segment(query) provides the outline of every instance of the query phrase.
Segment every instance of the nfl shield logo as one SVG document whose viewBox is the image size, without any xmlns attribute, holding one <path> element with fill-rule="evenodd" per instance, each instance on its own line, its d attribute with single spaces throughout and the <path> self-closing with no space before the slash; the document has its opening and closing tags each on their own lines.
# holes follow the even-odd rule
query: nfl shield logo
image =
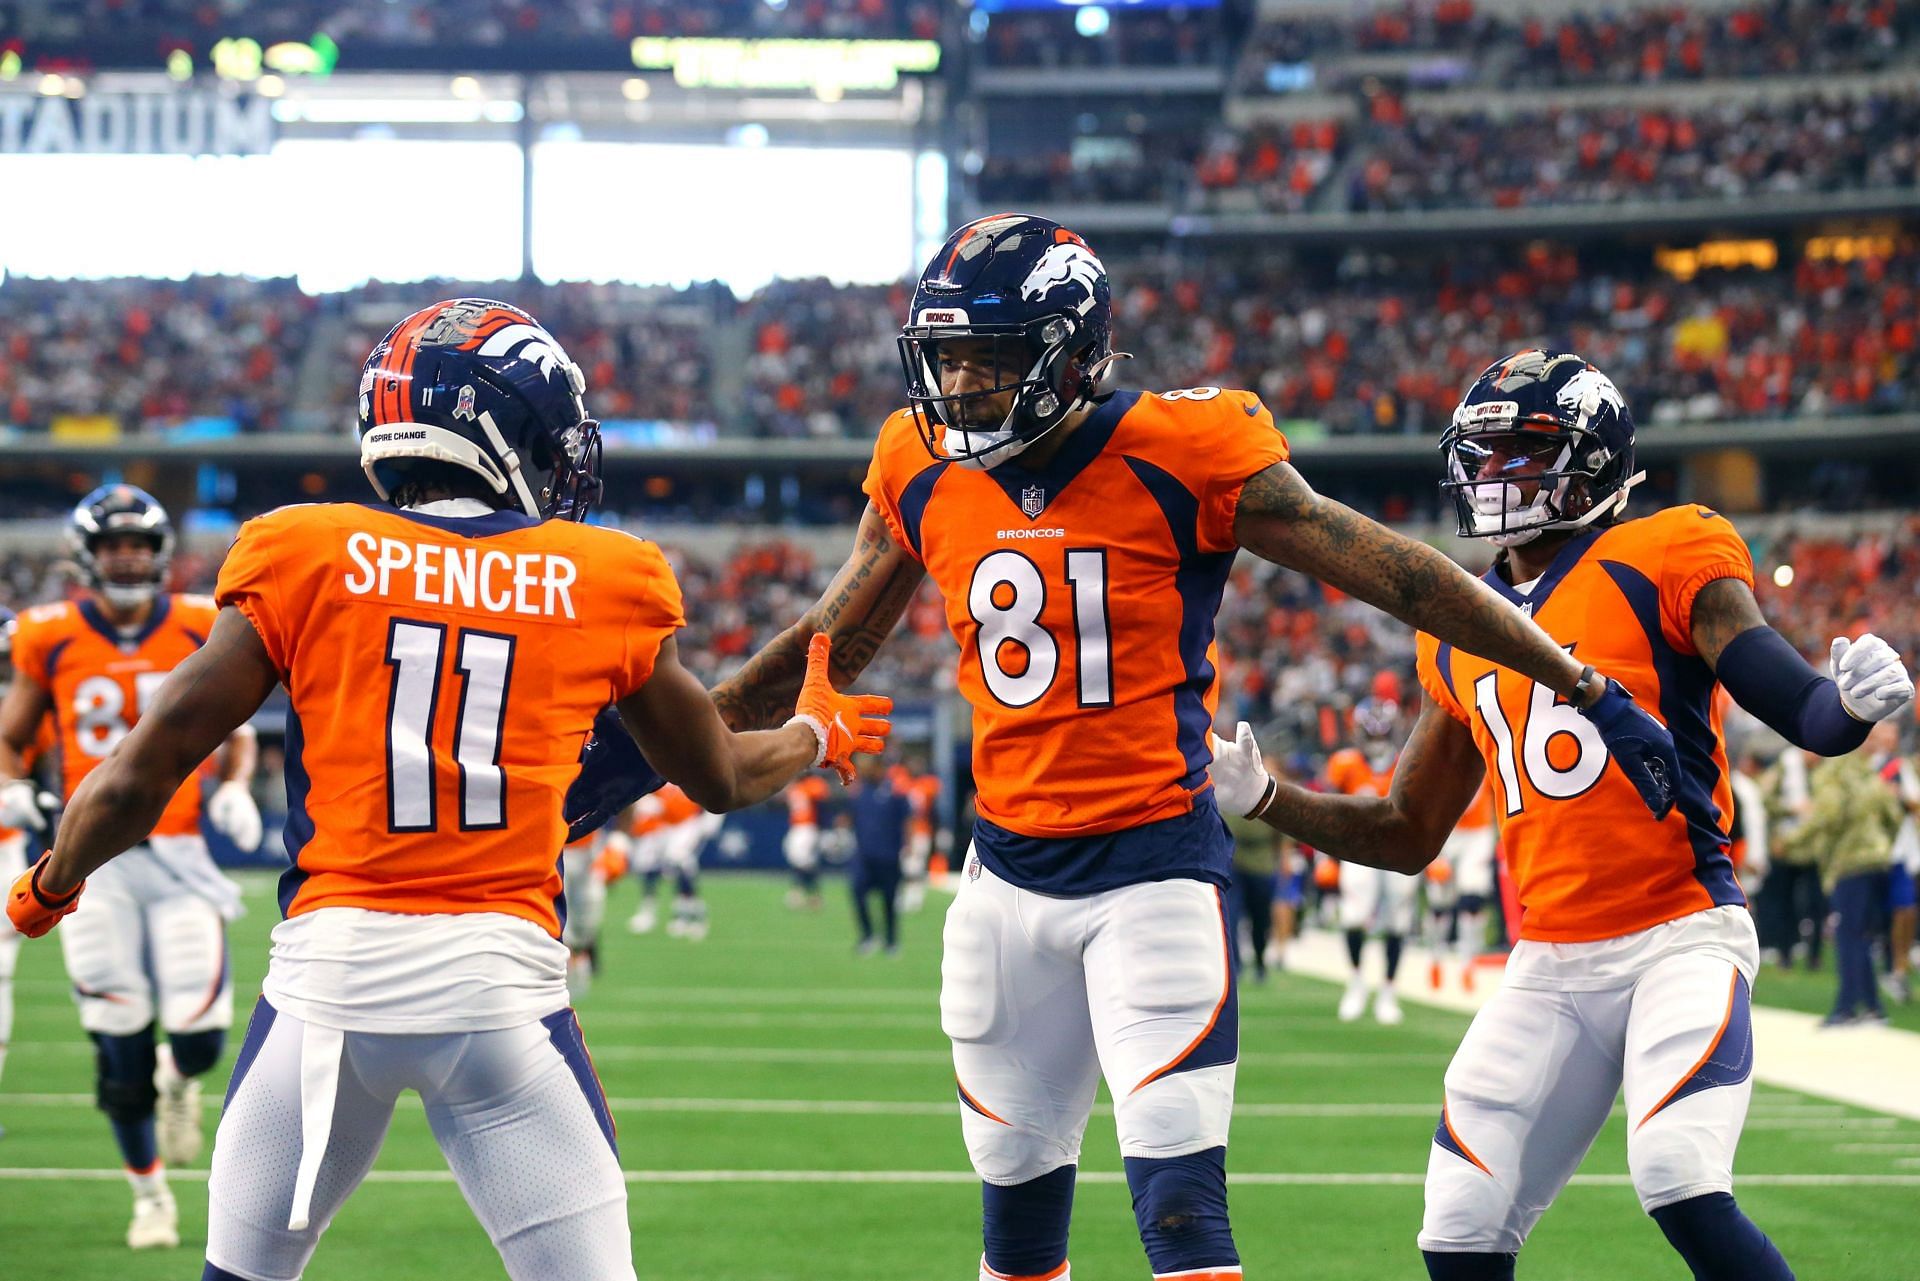
<svg viewBox="0 0 1920 1281">
<path fill-rule="evenodd" d="M 1024 487 L 1021 493 L 1021 507 L 1024 513 L 1031 518 L 1040 515 L 1046 505 L 1046 497 L 1044 489 L 1038 486 Z"/>
<path fill-rule="evenodd" d="M 968 859 L 967 874 L 969 881 L 977 881 L 981 873 L 981 865 L 977 856 L 973 856 Z"/>
<path fill-rule="evenodd" d="M 472 420 L 476 418 L 475 400 L 476 396 L 475 389 L 472 385 L 463 385 L 459 390 L 453 416 L 457 419 L 465 419 Z"/>
</svg>

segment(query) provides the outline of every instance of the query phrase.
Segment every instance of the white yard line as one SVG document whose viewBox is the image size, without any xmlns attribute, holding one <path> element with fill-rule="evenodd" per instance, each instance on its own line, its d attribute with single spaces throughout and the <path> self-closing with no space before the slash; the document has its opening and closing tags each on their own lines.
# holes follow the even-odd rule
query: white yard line
<svg viewBox="0 0 1920 1281">
<path fill-rule="evenodd" d="M 1754 1004 L 1752 1011 L 1756 1081 L 1910 1119 L 1920 1119 L 1920 1034 L 1885 1027 L 1861 1026 L 1819 1031 L 1819 1016 Z M 1473 993 L 1458 988 L 1458 963 L 1447 962 L 1448 983 L 1435 992 L 1425 982 L 1431 954 L 1423 947 L 1409 946 L 1403 956 L 1397 990 L 1401 1000 L 1468 1013 L 1479 1009 L 1499 986 L 1500 970 L 1492 966 L 1476 969 Z M 1288 971 L 1344 984 L 1350 970 L 1342 937 L 1318 930 L 1295 942 L 1288 955 Z M 1756 986 L 1763 997 L 1766 979 L 1763 972 Z M 1370 955 L 1368 959 L 1377 975 L 1378 956 Z"/>
<path fill-rule="evenodd" d="M 626 1170 L 625 1181 L 635 1184 L 929 1184 L 974 1185 L 979 1179 L 970 1171 L 944 1170 Z M 1240 1186 L 1422 1186 L 1426 1176 L 1424 1172 L 1257 1172 L 1230 1174 L 1229 1183 Z M 1792 1174 L 1743 1174 L 1742 1187 L 1920 1187 L 1920 1175 Z M 2 1167 L 0 1181 L 51 1181 L 120 1182 L 126 1177 L 121 1169 L 73 1169 L 46 1167 Z M 373 1170 L 364 1179 L 370 1183 L 451 1184 L 454 1180 L 450 1170 Z M 1632 1187 L 1629 1174 L 1576 1175 L 1571 1180 L 1572 1187 Z M 1120 1171 L 1081 1171 L 1076 1181 L 1083 1184 L 1123 1185 L 1126 1176 Z M 169 1169 L 169 1178 L 176 1182 L 204 1182 L 206 1170 Z"/>
</svg>

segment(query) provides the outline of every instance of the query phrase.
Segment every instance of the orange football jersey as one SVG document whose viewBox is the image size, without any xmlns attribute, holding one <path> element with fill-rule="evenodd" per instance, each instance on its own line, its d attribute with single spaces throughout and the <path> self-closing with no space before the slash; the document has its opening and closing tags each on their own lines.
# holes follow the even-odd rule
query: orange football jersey
<svg viewBox="0 0 1920 1281">
<path fill-rule="evenodd" d="M 983 472 L 929 457 L 910 411 L 897 412 L 882 426 L 864 489 L 897 541 L 923 564 L 943 595 L 948 626 L 960 647 L 958 685 L 973 708 L 973 759 L 980 848 L 984 832 L 1060 841 L 1122 831 L 1195 812 L 1197 795 L 1209 788 L 1209 730 L 1218 696 L 1214 617 L 1237 547 L 1232 526 L 1245 480 L 1288 456 L 1287 442 L 1252 392 L 1199 388 L 1161 393 L 1119 392 L 1089 416 L 1043 467 L 1027 467 L 1019 456 Z"/>
<path fill-rule="evenodd" d="M 65 796 L 70 799 L 81 780 L 126 736 L 173 669 L 204 644 L 217 610 L 207 597 L 159 594 L 147 621 L 138 632 L 123 636 L 92 599 L 58 602 L 29 609 L 19 617 L 14 646 L 16 672 L 48 691 L 52 699 Z M 163 836 L 199 834 L 200 780 L 190 777 L 172 797 L 152 831 Z"/>
<path fill-rule="evenodd" d="M 660 818 L 663 826 L 674 826 L 700 817 L 705 811 L 688 797 L 676 784 L 666 784 L 655 793 L 661 804 Z"/>
<path fill-rule="evenodd" d="M 1367 795 L 1384 798 L 1390 791 L 1393 768 L 1391 764 L 1384 770 L 1375 770 L 1361 751 L 1355 748 L 1346 748 L 1334 753 L 1327 761 L 1327 779 L 1333 790 L 1346 795 Z"/>
<path fill-rule="evenodd" d="M 596 712 L 645 684 L 663 641 L 683 624 L 678 583 L 657 547 L 619 531 L 500 512 L 474 517 L 445 517 L 352 504 L 291 506 L 246 523 L 222 568 L 216 597 L 252 621 L 291 695 L 287 740 L 289 870 L 281 884 L 282 911 L 291 916 L 334 905 L 401 913 L 501 912 L 527 919 L 558 936 L 559 854 L 566 839 L 561 807 Z"/>
<path fill-rule="evenodd" d="M 819 819 L 819 806 L 829 798 L 829 791 L 824 780 L 816 775 L 809 774 L 801 777 L 788 787 L 786 794 L 789 812 L 789 822 L 791 826 L 817 826 Z"/>
<path fill-rule="evenodd" d="M 1589 941 L 1626 935 L 1712 906 L 1745 903 L 1729 860 L 1731 789 L 1713 673 L 1692 645 L 1691 608 L 1701 588 L 1720 577 L 1752 582 L 1751 554 L 1731 524 L 1708 508 L 1682 506 L 1580 535 L 1565 546 L 1529 594 L 1518 593 L 1493 569 L 1486 580 L 1583 661 L 1623 683 L 1674 735 L 1682 773 L 1676 807 L 1666 820 L 1656 823 L 1590 723 L 1544 686 L 1420 634 L 1417 671 L 1427 694 L 1472 730 L 1493 784 L 1503 840 L 1522 906 L 1520 937 L 1551 942 Z"/>
</svg>

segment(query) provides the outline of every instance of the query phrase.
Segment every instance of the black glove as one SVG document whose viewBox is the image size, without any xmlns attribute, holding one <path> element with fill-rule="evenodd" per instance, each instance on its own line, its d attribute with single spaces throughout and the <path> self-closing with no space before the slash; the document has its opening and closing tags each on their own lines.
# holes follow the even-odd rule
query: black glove
<svg viewBox="0 0 1920 1281">
<path fill-rule="evenodd" d="M 596 715 L 592 733 L 582 753 L 580 773 L 568 790 L 563 805 L 563 816 L 568 824 L 568 843 L 575 842 L 604 826 L 634 801 L 664 786 L 665 780 L 647 761 L 626 730 L 616 710 L 610 706 Z"/>
<path fill-rule="evenodd" d="M 1630 693 L 1615 680 L 1608 679 L 1606 690 L 1593 705 L 1579 710 L 1597 729 L 1611 754 L 1657 820 L 1664 820 L 1672 809 L 1681 774 L 1671 731 L 1635 703 Z"/>
</svg>

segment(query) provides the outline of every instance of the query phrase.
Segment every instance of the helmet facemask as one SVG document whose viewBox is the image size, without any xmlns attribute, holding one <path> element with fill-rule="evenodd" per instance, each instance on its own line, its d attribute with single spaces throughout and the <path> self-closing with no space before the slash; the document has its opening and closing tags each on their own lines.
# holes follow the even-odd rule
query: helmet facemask
<svg viewBox="0 0 1920 1281">
<path fill-rule="evenodd" d="M 1619 455 L 1608 450 L 1597 434 L 1583 427 L 1483 419 L 1467 426 L 1457 418 L 1442 439 L 1448 473 L 1442 487 L 1454 500 L 1460 537 L 1485 538 L 1504 548 L 1525 545 L 1549 530 L 1578 530 L 1618 514 L 1643 473 L 1626 478 L 1605 498 L 1595 501 L 1594 491 L 1606 491 L 1631 464 L 1631 451 Z"/>
<path fill-rule="evenodd" d="M 1074 316 L 1063 313 L 1041 317 L 1018 326 L 909 325 L 898 340 L 911 405 L 924 443 L 933 457 L 976 470 L 989 469 L 1019 454 L 1056 428 L 1075 410 L 1094 398 L 1098 381 L 1086 362 L 1096 341 Z M 964 353 L 967 363 L 987 369 L 986 386 L 949 394 L 941 377 L 943 351 L 947 360 Z M 1011 394 L 1004 411 L 994 402 Z"/>
<path fill-rule="evenodd" d="M 76 508 L 67 535 L 70 553 L 79 570 L 82 583 L 118 610 L 134 610 L 150 605 L 166 586 L 175 539 L 166 512 L 148 496 L 136 493 L 130 498 L 117 493 L 103 502 L 85 500 Z M 102 563 L 99 544 L 113 537 L 137 538 L 151 548 L 151 556 L 140 573 L 114 577 Z"/>
</svg>

